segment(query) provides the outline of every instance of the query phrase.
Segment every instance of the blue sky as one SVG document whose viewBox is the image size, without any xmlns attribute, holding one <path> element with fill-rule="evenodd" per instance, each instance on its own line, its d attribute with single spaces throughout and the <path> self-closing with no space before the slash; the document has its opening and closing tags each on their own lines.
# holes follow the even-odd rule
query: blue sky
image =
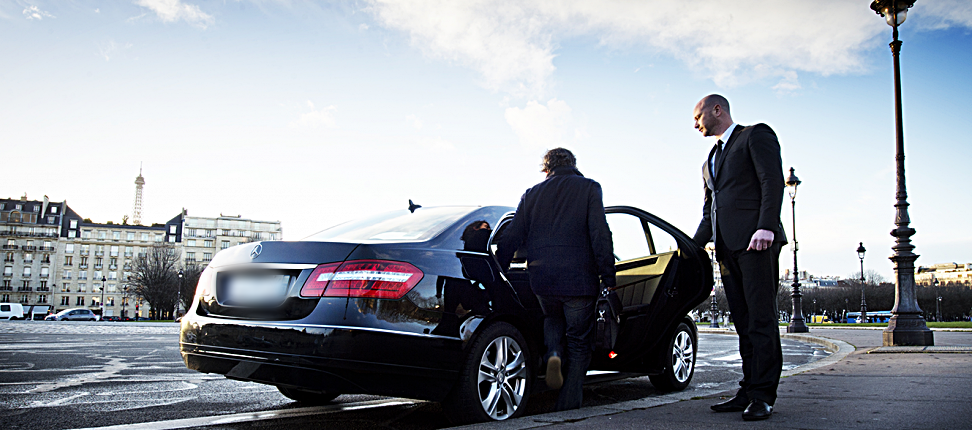
<svg viewBox="0 0 972 430">
<path fill-rule="evenodd" d="M 856 244 L 862 240 L 869 251 L 865 264 L 890 279 L 894 209 L 894 129 L 890 29 L 863 1 L 827 0 L 811 11 L 797 1 L 647 1 L 346 1 L 340 2 L 145 0 L 113 2 L 0 1 L 0 159 L 4 170 L 1 196 L 67 200 L 78 212 L 102 223 L 130 213 L 139 162 L 145 164 L 145 219 L 161 223 L 185 207 L 194 215 L 240 214 L 249 218 L 282 220 L 286 239 L 297 239 L 344 220 L 403 207 L 409 198 L 423 205 L 476 204 L 515 205 L 523 190 L 542 179 L 538 164 L 544 150 L 562 145 L 576 152 L 582 172 L 602 183 L 607 204 L 634 205 L 658 214 L 691 235 L 701 217 L 701 164 L 713 142 L 692 129 L 692 107 L 701 96 L 717 91 L 730 99 L 734 119 L 743 124 L 766 122 L 780 135 L 785 169 L 793 166 L 803 182 L 796 200 L 801 267 L 819 275 L 849 275 L 857 271 Z M 972 232 L 959 226 L 972 208 L 959 181 L 972 157 L 965 135 L 970 123 L 963 102 L 972 98 L 966 79 L 972 67 L 972 3 L 959 0 L 919 0 L 901 29 L 908 190 L 919 263 L 972 262 Z M 788 227 L 791 215 L 788 203 L 781 216 Z"/>
</svg>

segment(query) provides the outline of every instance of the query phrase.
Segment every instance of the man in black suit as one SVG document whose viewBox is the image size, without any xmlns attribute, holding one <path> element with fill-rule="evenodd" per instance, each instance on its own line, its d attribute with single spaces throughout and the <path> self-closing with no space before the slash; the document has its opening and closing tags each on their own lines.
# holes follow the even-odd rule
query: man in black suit
<svg viewBox="0 0 972 430">
<path fill-rule="evenodd" d="M 743 412 L 744 420 L 759 420 L 771 417 L 782 368 L 782 353 L 778 323 L 777 299 L 780 249 L 786 240 L 780 218 L 784 186 L 779 142 L 773 130 L 767 125 L 741 126 L 733 122 L 727 101 L 723 96 L 712 94 L 699 101 L 694 110 L 695 127 L 705 136 L 714 136 L 719 139 L 703 165 L 704 190 L 705 194 L 702 220 L 694 236 L 695 242 L 702 246 L 714 240 L 726 295 L 738 336 L 743 369 L 741 387 L 731 400 L 711 406 L 717 412 Z"/>
<path fill-rule="evenodd" d="M 606 221 L 600 184 L 584 177 L 576 168 L 576 160 L 569 150 L 557 148 L 546 152 L 542 171 L 548 175 L 544 181 L 527 190 L 522 197 L 511 225 L 499 240 L 497 257 L 503 269 L 507 269 L 517 249 L 525 249 L 530 277 L 530 284 L 544 312 L 544 340 L 547 350 L 546 356 L 546 384 L 554 389 L 562 387 L 555 408 L 561 410 L 580 408 L 582 401 L 582 385 L 593 350 L 594 309 L 601 282 L 610 288 L 616 286 L 612 236 Z M 566 379 L 561 372 L 562 363 L 565 367 Z"/>
</svg>

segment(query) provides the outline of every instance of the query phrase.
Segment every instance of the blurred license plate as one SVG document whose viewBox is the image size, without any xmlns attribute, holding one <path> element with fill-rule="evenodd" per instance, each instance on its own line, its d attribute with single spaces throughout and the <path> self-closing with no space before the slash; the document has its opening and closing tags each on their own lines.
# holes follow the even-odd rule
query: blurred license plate
<svg viewBox="0 0 972 430">
<path fill-rule="evenodd" d="M 235 305 L 258 305 L 271 306 L 276 305 L 283 301 L 287 293 L 290 277 L 285 275 L 256 276 L 236 275 L 228 280 L 226 291 L 226 301 Z"/>
</svg>

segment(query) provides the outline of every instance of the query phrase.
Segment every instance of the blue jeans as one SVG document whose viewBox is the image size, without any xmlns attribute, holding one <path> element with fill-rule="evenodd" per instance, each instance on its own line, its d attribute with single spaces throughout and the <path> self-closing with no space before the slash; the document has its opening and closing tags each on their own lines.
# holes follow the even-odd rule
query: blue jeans
<svg viewBox="0 0 972 430">
<path fill-rule="evenodd" d="M 561 356 L 564 363 L 562 370 L 564 377 L 564 383 L 555 406 L 556 411 L 579 408 L 582 404 L 583 384 L 587 369 L 590 363 L 593 350 L 593 335 L 594 313 L 596 296 L 567 296 L 537 295 L 538 300 L 544 312 L 544 341 L 548 351 L 544 357 L 544 363 L 551 355 Z M 564 340 L 566 336 L 566 348 Z"/>
</svg>

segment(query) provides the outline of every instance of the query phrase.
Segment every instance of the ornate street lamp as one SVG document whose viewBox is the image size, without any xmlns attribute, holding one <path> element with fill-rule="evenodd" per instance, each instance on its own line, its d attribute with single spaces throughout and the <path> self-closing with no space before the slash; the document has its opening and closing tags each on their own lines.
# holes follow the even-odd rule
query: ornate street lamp
<svg viewBox="0 0 972 430">
<path fill-rule="evenodd" d="M 804 318 L 802 310 L 802 295 L 799 290 L 800 284 L 799 280 L 797 260 L 798 242 L 796 236 L 795 225 L 795 199 L 798 186 L 801 182 L 795 174 L 794 170 L 791 166 L 789 176 L 786 181 L 788 192 L 791 199 L 793 226 L 793 243 L 791 246 L 793 253 L 793 258 L 794 264 L 792 290 L 791 296 L 792 302 L 792 312 L 789 324 L 787 328 L 787 333 L 804 333 L 809 331 Z"/>
<path fill-rule="evenodd" d="M 895 285 L 895 303 L 888 326 L 883 333 L 883 344 L 887 346 L 906 345 L 927 346 L 934 345 L 934 336 L 927 326 L 917 302 L 916 286 L 914 276 L 914 262 L 918 256 L 912 252 L 914 248 L 910 238 L 915 234 L 915 230 L 909 227 L 910 221 L 908 207 L 904 163 L 904 146 L 899 57 L 902 42 L 898 38 L 898 26 L 905 21 L 908 9 L 913 6 L 916 0 L 874 0 L 869 7 L 884 18 L 893 29 L 893 40 L 890 44 L 893 60 L 896 132 L 896 173 L 897 178 L 895 228 L 891 233 L 896 239 L 894 254 L 891 258 L 895 265 L 896 280 Z"/>
<path fill-rule="evenodd" d="M 105 315 L 105 291 L 107 278 L 103 276 L 102 280 L 101 295 L 101 318 L 102 322 Z"/>
<path fill-rule="evenodd" d="M 710 320 L 710 328 L 719 328 L 719 325 L 717 321 L 717 316 L 718 308 L 716 300 L 716 292 L 714 287 L 711 294 Z"/>
<path fill-rule="evenodd" d="M 860 278 L 861 287 L 862 291 L 861 302 L 861 312 L 858 321 L 860 323 L 866 322 L 866 314 L 867 310 L 865 292 L 865 283 L 866 279 L 864 274 L 863 261 L 865 256 L 866 250 L 863 246 L 861 241 L 856 251 L 860 260 L 861 273 Z"/>
<path fill-rule="evenodd" d="M 178 318 L 178 312 L 181 306 L 181 292 L 184 273 L 181 268 L 178 273 L 179 282 L 177 294 L 177 300 L 173 317 L 173 321 Z"/>
<path fill-rule="evenodd" d="M 125 308 L 127 303 L 128 293 L 128 289 L 129 289 L 128 285 L 124 285 L 123 287 L 124 295 L 123 293 L 122 304 L 122 310 L 121 317 L 123 321 L 126 316 L 126 312 Z"/>
</svg>

